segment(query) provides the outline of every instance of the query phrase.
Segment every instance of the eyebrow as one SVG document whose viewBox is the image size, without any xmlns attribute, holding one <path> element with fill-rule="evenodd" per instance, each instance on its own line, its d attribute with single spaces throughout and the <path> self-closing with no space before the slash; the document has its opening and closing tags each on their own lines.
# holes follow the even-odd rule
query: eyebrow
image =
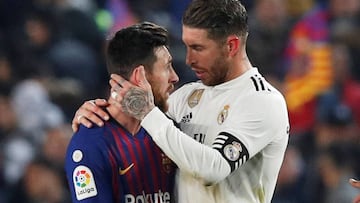
<svg viewBox="0 0 360 203">
<path fill-rule="evenodd" d="M 204 46 L 200 44 L 192 44 L 188 46 L 193 49 L 199 48 L 203 48 Z"/>
</svg>

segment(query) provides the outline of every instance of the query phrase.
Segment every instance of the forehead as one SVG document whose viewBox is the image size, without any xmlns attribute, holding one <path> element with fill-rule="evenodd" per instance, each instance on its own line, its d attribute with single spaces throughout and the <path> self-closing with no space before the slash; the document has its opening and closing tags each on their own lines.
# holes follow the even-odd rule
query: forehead
<svg viewBox="0 0 360 203">
<path fill-rule="evenodd" d="M 214 41 L 207 37 L 209 36 L 208 35 L 207 30 L 198 28 L 194 28 L 186 26 L 183 26 L 182 33 L 182 39 L 184 42 L 184 43 L 188 45 L 197 44 L 208 43 L 206 42 L 212 41 Z"/>
<path fill-rule="evenodd" d="M 155 63 L 169 63 L 172 59 L 172 57 L 167 47 L 166 46 L 162 46 L 155 49 L 155 54 L 156 58 L 157 58 Z"/>
</svg>

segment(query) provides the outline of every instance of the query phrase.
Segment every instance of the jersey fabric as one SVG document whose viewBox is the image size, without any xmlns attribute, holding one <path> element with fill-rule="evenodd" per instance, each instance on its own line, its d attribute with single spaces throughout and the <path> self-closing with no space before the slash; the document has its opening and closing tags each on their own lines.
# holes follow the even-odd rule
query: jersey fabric
<svg viewBox="0 0 360 203">
<path fill-rule="evenodd" d="M 252 68 L 237 78 L 216 86 L 206 86 L 199 82 L 192 83 L 185 85 L 173 93 L 170 98 L 168 116 L 180 124 L 181 131 L 172 125 L 172 121 L 168 119 L 158 108 L 154 108 L 143 120 L 141 124 L 149 133 L 160 147 L 178 166 L 180 170 L 178 177 L 178 190 L 179 202 L 184 203 L 193 202 L 240 203 L 270 203 L 273 195 L 278 175 L 288 142 L 289 132 L 289 124 L 286 103 L 282 94 L 267 82 L 260 74 L 256 68 Z"/>
<path fill-rule="evenodd" d="M 173 191 L 176 166 L 161 150 L 142 127 L 136 135 L 132 135 L 114 120 L 105 122 L 104 127 L 93 127 L 89 129 L 83 126 L 74 135 L 71 140 L 67 150 L 65 168 L 68 181 L 73 202 L 122 203 L 155 202 L 164 203 L 174 202 Z"/>
</svg>

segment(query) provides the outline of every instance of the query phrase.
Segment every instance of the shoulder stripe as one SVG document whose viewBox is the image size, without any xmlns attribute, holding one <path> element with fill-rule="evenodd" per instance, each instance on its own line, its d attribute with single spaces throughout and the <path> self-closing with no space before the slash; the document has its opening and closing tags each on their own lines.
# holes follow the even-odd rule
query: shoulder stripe
<svg viewBox="0 0 360 203">
<path fill-rule="evenodd" d="M 259 77 L 256 73 L 255 75 L 250 77 L 251 81 L 252 79 L 253 84 L 255 87 L 256 91 L 261 91 L 259 90 L 266 91 L 264 90 L 271 91 L 264 83 L 264 79 L 261 77 Z"/>
<path fill-rule="evenodd" d="M 259 91 L 259 88 L 257 83 L 254 77 L 252 76 L 250 77 L 256 89 L 256 91 Z"/>
</svg>

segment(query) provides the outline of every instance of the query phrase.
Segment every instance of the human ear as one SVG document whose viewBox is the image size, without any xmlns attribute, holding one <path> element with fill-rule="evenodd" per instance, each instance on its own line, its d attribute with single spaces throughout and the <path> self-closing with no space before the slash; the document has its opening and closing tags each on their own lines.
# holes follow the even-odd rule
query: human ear
<svg viewBox="0 0 360 203">
<path fill-rule="evenodd" d="M 227 37 L 227 44 L 230 57 L 231 56 L 235 56 L 239 50 L 240 45 L 240 41 L 239 37 L 238 37 L 234 35 Z"/>
<path fill-rule="evenodd" d="M 130 79 L 132 82 L 134 84 L 138 86 L 139 86 L 144 83 L 144 82 L 146 79 L 146 72 L 143 65 L 140 65 L 134 69 L 132 74 L 130 78 Z"/>
</svg>

